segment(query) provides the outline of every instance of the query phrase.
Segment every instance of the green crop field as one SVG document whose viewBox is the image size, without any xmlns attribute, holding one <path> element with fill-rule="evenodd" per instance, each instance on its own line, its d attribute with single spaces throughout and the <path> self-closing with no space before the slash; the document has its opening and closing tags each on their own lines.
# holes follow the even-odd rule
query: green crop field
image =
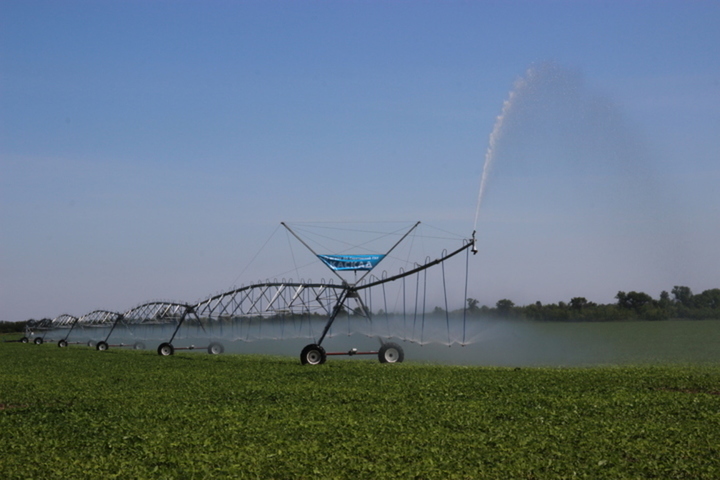
<svg viewBox="0 0 720 480">
<path fill-rule="evenodd" d="M 205 478 L 496 478 L 500 479 L 593 478 L 657 478 L 720 479 L 720 366 L 716 364 L 574 368 L 533 368 L 448 366 L 416 363 L 382 364 L 367 359 L 331 360 L 320 366 L 301 366 L 295 357 L 183 354 L 161 358 L 153 352 L 115 349 L 103 353 L 84 347 L 1 343 L 0 348 L 0 477 L 5 479 L 136 478 L 200 479 Z"/>
</svg>

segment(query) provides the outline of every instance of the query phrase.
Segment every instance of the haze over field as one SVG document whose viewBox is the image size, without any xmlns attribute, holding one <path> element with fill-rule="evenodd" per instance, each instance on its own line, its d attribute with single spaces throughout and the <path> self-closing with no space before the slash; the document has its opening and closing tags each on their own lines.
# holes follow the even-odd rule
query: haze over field
<svg viewBox="0 0 720 480">
<path fill-rule="evenodd" d="M 555 302 L 581 296 L 598 303 L 611 303 L 617 291 L 645 291 L 654 297 L 678 284 L 697 292 L 720 286 L 720 194 L 720 135 L 720 5 L 715 2 L 506 2 L 446 3 L 143 2 L 27 1 L 0 3 L 0 320 L 16 321 L 103 309 L 122 311 L 152 298 L 193 302 L 234 285 L 291 273 L 294 253 L 285 237 L 262 250 L 281 221 L 423 221 L 432 236 L 435 227 L 467 237 L 477 227 L 479 254 L 471 258 L 468 296 L 488 305 L 506 297 L 518 304 Z M 487 172 L 480 209 L 476 210 L 483 171 Z"/>
</svg>

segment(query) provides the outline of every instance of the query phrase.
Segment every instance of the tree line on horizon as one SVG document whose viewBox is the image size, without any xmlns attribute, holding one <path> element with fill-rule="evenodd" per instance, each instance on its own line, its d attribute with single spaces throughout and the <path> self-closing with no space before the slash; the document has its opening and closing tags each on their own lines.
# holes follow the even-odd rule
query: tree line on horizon
<svg viewBox="0 0 720 480">
<path fill-rule="evenodd" d="M 574 297 L 567 303 L 562 301 L 550 304 L 537 303 L 517 307 L 511 299 L 500 299 L 494 307 L 480 306 L 477 299 L 467 298 L 467 311 L 473 315 L 546 321 L 617 321 L 634 320 L 703 319 L 720 319 L 720 288 L 706 290 L 699 294 L 694 294 L 688 286 L 674 286 L 670 293 L 663 290 L 657 300 L 646 293 L 633 291 L 627 292 L 619 291 L 615 297 L 618 302 L 611 304 L 598 304 L 589 301 L 584 297 Z"/>
</svg>

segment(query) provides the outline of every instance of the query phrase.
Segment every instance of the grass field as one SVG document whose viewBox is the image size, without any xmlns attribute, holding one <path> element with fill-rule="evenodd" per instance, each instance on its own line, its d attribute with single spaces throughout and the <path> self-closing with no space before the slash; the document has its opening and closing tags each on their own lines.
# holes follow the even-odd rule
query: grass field
<svg viewBox="0 0 720 480">
<path fill-rule="evenodd" d="M 185 479 L 218 478 L 499 478 L 657 478 L 720 479 L 720 364 L 575 368 L 529 368 L 457 366 L 406 363 L 391 365 L 363 359 L 329 361 L 323 366 L 303 367 L 295 357 L 182 354 L 163 358 L 150 351 L 113 350 L 100 352 L 84 347 L 0 343 L 0 477 L 5 479 L 28 478 L 152 478 Z"/>
</svg>

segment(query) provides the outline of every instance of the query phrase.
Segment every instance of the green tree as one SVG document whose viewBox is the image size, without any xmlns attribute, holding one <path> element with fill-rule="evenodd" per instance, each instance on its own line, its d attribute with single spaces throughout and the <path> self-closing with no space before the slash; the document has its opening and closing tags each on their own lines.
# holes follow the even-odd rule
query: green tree
<svg viewBox="0 0 720 480">
<path fill-rule="evenodd" d="M 666 309 L 671 306 L 671 302 L 669 293 L 666 291 L 662 291 L 660 295 L 659 306 L 664 309 Z"/>
<path fill-rule="evenodd" d="M 720 308 L 720 289 L 716 288 L 715 289 L 705 290 L 701 294 L 693 296 L 693 300 L 694 306 L 699 308 L 716 309 Z"/>
<path fill-rule="evenodd" d="M 499 314 L 503 316 L 508 316 L 512 311 L 515 305 L 511 300 L 507 299 L 501 299 L 496 303 L 496 307 Z"/>
<path fill-rule="evenodd" d="M 479 301 L 476 299 L 472 298 L 468 298 L 467 301 L 467 307 L 468 311 L 475 313 L 479 310 Z"/>
<path fill-rule="evenodd" d="M 24 331 L 25 327 L 28 322 L 12 322 L 0 321 L 0 333 L 18 333 Z"/>
<path fill-rule="evenodd" d="M 628 303 L 627 296 L 626 292 L 622 291 L 618 291 L 618 292 L 615 297 L 617 299 L 617 303 L 618 307 L 623 308 L 629 308 Z"/>
<path fill-rule="evenodd" d="M 646 305 L 652 304 L 652 297 L 645 293 L 632 291 L 626 294 L 625 292 L 619 291 L 616 297 L 618 300 L 617 306 L 621 308 L 634 310 L 638 312 Z"/>
<path fill-rule="evenodd" d="M 694 296 L 690 288 L 686 286 L 673 286 L 672 293 L 676 302 L 680 303 L 684 306 L 689 308 L 693 307 L 693 298 Z"/>
<path fill-rule="evenodd" d="M 570 308 L 574 310 L 581 311 L 583 310 L 583 308 L 587 307 L 589 303 L 585 297 L 575 297 L 570 300 Z"/>
</svg>

